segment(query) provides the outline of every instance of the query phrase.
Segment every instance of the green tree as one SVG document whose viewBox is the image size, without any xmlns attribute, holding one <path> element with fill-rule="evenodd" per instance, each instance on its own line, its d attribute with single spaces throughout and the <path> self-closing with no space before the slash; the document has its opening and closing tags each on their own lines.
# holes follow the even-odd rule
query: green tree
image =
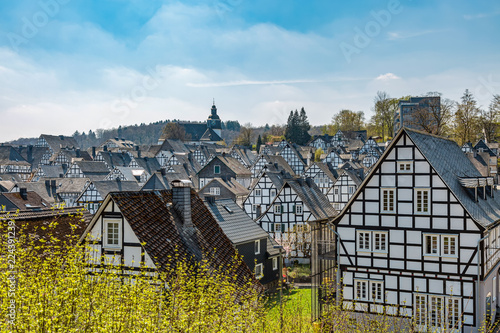
<svg viewBox="0 0 500 333">
<path fill-rule="evenodd" d="M 305 145 L 310 139 L 310 135 L 308 132 L 311 127 L 310 125 L 304 108 L 301 108 L 300 114 L 297 110 L 290 112 L 287 123 L 285 131 L 285 137 L 287 141 L 293 142 L 300 145 Z"/>
<path fill-rule="evenodd" d="M 364 112 L 360 111 L 356 112 L 349 110 L 345 109 L 334 115 L 332 119 L 332 123 L 335 127 L 335 134 L 339 129 L 345 131 L 352 131 L 361 130 L 365 127 L 364 118 Z"/>
<path fill-rule="evenodd" d="M 257 154 L 260 150 L 260 148 L 262 144 L 262 139 L 260 134 L 257 139 L 256 146 L 256 148 Z"/>
<path fill-rule="evenodd" d="M 480 110 L 477 105 L 477 103 L 472 93 L 471 94 L 467 88 L 461 99 L 461 103 L 457 105 L 457 110 L 455 114 L 455 129 L 454 127 L 455 136 L 459 144 L 462 145 L 467 142 L 471 142 L 476 141 L 479 132 L 480 126 Z"/>
</svg>

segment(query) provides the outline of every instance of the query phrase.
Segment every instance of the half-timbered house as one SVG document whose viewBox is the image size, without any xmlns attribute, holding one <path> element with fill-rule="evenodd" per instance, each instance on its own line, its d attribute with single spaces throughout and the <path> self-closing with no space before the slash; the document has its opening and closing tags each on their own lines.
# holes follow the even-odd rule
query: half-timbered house
<svg viewBox="0 0 500 333">
<path fill-rule="evenodd" d="M 136 181 L 122 181 L 119 179 L 113 179 L 115 180 L 90 181 L 76 200 L 77 205 L 84 206 L 91 214 L 95 214 L 108 194 L 108 193 L 113 192 L 134 191 L 138 191 L 140 188 Z"/>
<path fill-rule="evenodd" d="M 309 262 L 311 251 L 311 241 L 309 229 L 307 222 L 326 218 L 330 216 L 335 216 L 336 212 L 328 201 L 326 197 L 311 179 L 294 178 L 284 180 L 284 184 L 274 199 L 263 214 L 257 219 L 257 223 L 275 239 L 279 244 L 283 246 L 287 254 L 288 259 L 295 260 L 306 263 Z"/>
<path fill-rule="evenodd" d="M 341 153 L 344 153 L 340 151 L 339 152 L 338 148 L 329 148 L 326 153 L 326 155 L 322 160 L 322 162 L 326 164 L 330 163 L 334 169 L 336 169 L 342 164 L 345 162 L 341 157 Z"/>
<path fill-rule="evenodd" d="M 294 172 L 294 173 L 298 175 L 302 175 L 306 167 L 306 163 L 302 159 L 302 157 L 293 144 L 286 142 L 284 145 L 282 141 L 283 146 L 279 154 L 287 162 Z"/>
<path fill-rule="evenodd" d="M 103 180 L 109 173 L 108 167 L 106 166 L 104 162 L 88 161 L 76 161 L 71 164 L 65 175 L 65 178 L 89 178 L 92 180 Z"/>
<path fill-rule="evenodd" d="M 347 168 L 346 169 L 342 168 L 337 170 L 338 177 L 330 189 L 327 194 L 329 201 L 334 207 L 337 211 L 341 211 L 346 205 L 362 182 L 363 177 L 363 173 L 359 170 L 355 170 Z"/>
<path fill-rule="evenodd" d="M 12 146 L 4 145 L 6 146 L 0 146 L 0 176 L 3 176 L 2 180 L 10 180 L 12 177 L 19 178 L 23 181 L 28 181 L 31 176 L 31 164 L 23 158 L 19 152 Z"/>
<path fill-rule="evenodd" d="M 255 280 L 253 273 L 243 261 L 235 262 L 236 251 L 228 238 L 203 202 L 190 187 L 189 182 L 177 181 L 172 184 L 172 190 L 129 192 L 110 192 L 90 223 L 80 241 L 85 242 L 88 249 L 88 261 L 96 269 L 101 270 L 106 263 L 110 265 L 120 265 L 124 274 L 131 274 L 140 269 L 156 270 L 171 267 L 175 268 L 176 260 L 199 260 L 206 259 L 212 268 L 236 273 L 235 281 L 242 286 L 253 280 L 257 288 L 261 285 Z"/>
<path fill-rule="evenodd" d="M 330 163 L 314 162 L 304 173 L 305 177 L 311 178 L 325 195 L 329 192 L 334 185 L 337 180 L 338 176 L 337 172 Z"/>
<path fill-rule="evenodd" d="M 425 133 L 403 128 L 397 135 L 337 219 L 331 219 L 339 235 L 338 244 L 342 277 L 342 288 L 343 306 L 360 312 L 371 313 L 389 313 L 413 319 L 417 331 L 468 331 L 477 331 L 484 321 L 494 319 L 499 299 L 499 284 L 500 200 L 491 178 L 482 176 L 455 142 Z"/>
<path fill-rule="evenodd" d="M 243 207 L 246 213 L 255 221 L 264 213 L 275 198 L 277 194 L 284 184 L 285 179 L 290 179 L 293 177 L 284 171 L 264 171 L 256 181 L 254 182 L 250 192 L 243 202 Z"/>
<path fill-rule="evenodd" d="M 230 179 L 214 178 L 198 191 L 199 196 L 204 200 L 209 197 L 215 198 L 216 200 L 229 199 L 233 200 L 238 205 L 242 208 L 244 199 L 248 196 L 249 190 L 239 183 L 234 179 Z"/>
<path fill-rule="evenodd" d="M 197 174 L 199 183 L 199 188 L 203 188 L 208 182 L 215 178 L 229 179 L 233 178 L 242 185 L 247 188 L 249 188 L 251 184 L 251 171 L 246 168 L 236 159 L 226 154 L 221 155 L 217 155 L 203 167 L 201 169 Z"/>
<path fill-rule="evenodd" d="M 254 180 L 260 177 L 261 174 L 266 171 L 272 171 L 273 168 L 279 171 L 282 170 L 289 173 L 292 177 L 295 173 L 288 163 L 284 159 L 284 158 L 278 155 L 261 154 L 255 161 L 250 170 L 252 173 L 252 179 Z"/>
</svg>

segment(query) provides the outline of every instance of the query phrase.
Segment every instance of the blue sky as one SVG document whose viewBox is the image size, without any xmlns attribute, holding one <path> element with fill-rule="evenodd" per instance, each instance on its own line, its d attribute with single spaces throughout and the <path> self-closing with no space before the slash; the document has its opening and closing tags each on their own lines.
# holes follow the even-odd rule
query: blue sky
<svg viewBox="0 0 500 333">
<path fill-rule="evenodd" d="M 493 94 L 500 94 L 500 1 L 352 1 L 314 1 L 210 0 L 206 1 L 118 0 L 19 0 L 0 3 L 0 115 L 3 124 L 0 141 L 7 141 L 21 137 L 36 137 L 43 133 L 71 135 L 75 130 L 85 131 L 167 119 L 206 120 L 214 97 L 222 120 L 236 120 L 254 125 L 284 123 L 290 110 L 304 107 L 312 124 L 327 124 L 336 112 L 345 108 L 364 111 L 367 119 L 371 117 L 374 96 L 379 89 L 394 97 L 423 94 L 429 91 L 439 91 L 447 98 L 459 100 L 465 89 L 471 90 L 482 107 L 487 108 Z"/>
</svg>

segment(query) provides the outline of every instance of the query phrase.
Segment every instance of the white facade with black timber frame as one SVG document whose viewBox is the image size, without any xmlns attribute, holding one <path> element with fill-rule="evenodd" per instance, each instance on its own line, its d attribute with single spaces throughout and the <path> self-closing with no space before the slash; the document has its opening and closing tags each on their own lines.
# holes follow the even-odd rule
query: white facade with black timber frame
<svg viewBox="0 0 500 333">
<path fill-rule="evenodd" d="M 408 129 L 402 129 L 339 217 L 334 222 L 340 237 L 340 263 L 343 279 L 343 306 L 362 312 L 380 313 L 385 312 L 405 317 L 413 317 L 418 331 L 475 331 L 485 316 L 494 317 L 499 295 L 498 278 L 500 203 L 488 179 L 483 178 L 454 142 Z M 484 242 L 479 242 L 480 238 L 490 235 Z"/>
<path fill-rule="evenodd" d="M 243 202 L 243 207 L 246 213 L 255 221 L 264 213 L 275 198 L 278 192 L 281 188 L 284 182 L 283 175 L 282 173 L 276 173 L 264 172 L 256 182 Z"/>
</svg>

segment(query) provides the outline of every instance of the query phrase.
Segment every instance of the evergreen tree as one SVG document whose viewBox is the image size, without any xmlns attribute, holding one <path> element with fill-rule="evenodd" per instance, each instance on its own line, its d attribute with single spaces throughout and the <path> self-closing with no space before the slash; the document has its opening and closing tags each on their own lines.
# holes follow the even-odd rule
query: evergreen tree
<svg viewBox="0 0 500 333">
<path fill-rule="evenodd" d="M 300 113 L 296 110 L 290 112 L 287 123 L 285 131 L 285 137 L 287 141 L 293 142 L 300 145 L 304 145 L 310 140 L 310 136 L 308 132 L 311 126 L 309 124 L 305 110 L 302 107 Z"/>
<path fill-rule="evenodd" d="M 260 146 L 262 145 L 262 141 L 261 136 L 260 134 L 257 139 L 256 146 L 256 150 L 258 154 L 260 150 Z"/>
</svg>

